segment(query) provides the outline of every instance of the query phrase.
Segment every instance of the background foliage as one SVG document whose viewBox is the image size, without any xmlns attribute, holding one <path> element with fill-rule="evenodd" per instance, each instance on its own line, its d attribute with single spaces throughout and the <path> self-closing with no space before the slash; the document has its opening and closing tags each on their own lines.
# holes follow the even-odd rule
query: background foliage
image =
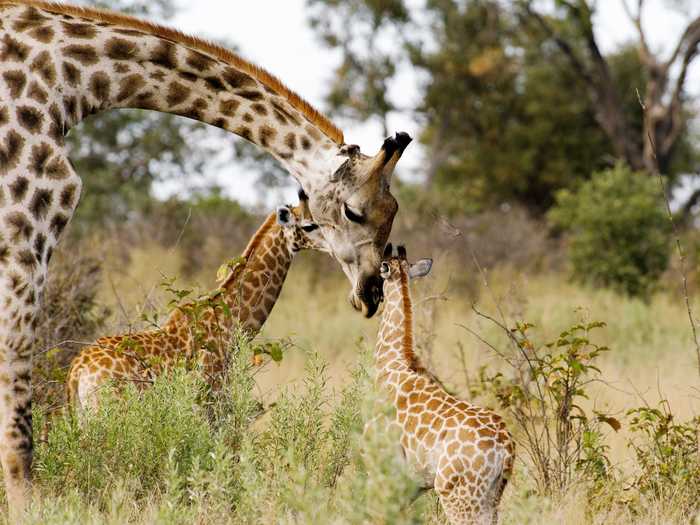
<svg viewBox="0 0 700 525">
<path fill-rule="evenodd" d="M 678 260 L 669 257 L 669 230 L 655 170 L 627 168 L 644 160 L 645 121 L 640 100 L 646 102 L 651 71 L 636 40 L 604 54 L 611 96 L 619 101 L 622 134 L 637 158 L 620 154 L 619 141 L 600 121 L 601 102 L 558 42 L 564 39 L 587 70 L 594 62 L 589 40 L 593 3 L 580 0 L 537 4 L 480 0 L 307 0 L 310 28 L 340 57 L 327 93 L 327 107 L 343 121 L 377 121 L 387 133 L 398 111 L 419 122 L 424 161 L 414 184 L 397 180 L 393 189 L 402 204 L 392 236 L 407 243 L 411 257 L 433 256 L 436 275 L 415 286 L 415 338 L 422 360 L 457 395 L 500 410 L 519 441 L 520 457 L 501 512 L 503 524 L 688 523 L 698 513 L 697 379 L 685 307 L 678 292 Z M 345 301 L 347 283 L 331 259 L 313 254 L 299 255 L 263 335 L 251 344 L 232 341 L 234 361 L 229 382 L 220 396 L 210 394 L 196 378 L 180 371 L 145 394 L 129 391 L 125 399 L 107 398 L 104 408 L 86 423 L 58 415 L 66 366 L 81 344 L 102 335 L 141 329 L 144 316 L 165 315 L 169 298 L 156 285 L 166 277 L 178 288 L 209 290 L 220 263 L 239 255 L 264 214 L 231 200 L 221 188 L 193 188 L 191 180 L 235 155 L 247 170 L 256 170 L 260 195 L 290 180 L 273 160 L 239 140 L 221 157 L 221 135 L 191 121 L 143 112 L 116 112 L 92 118 L 70 134 L 71 156 L 86 185 L 72 233 L 53 260 L 35 362 L 37 482 L 41 494 L 30 514 L 33 523 L 325 523 L 442 523 L 434 494 L 409 503 L 417 488 L 402 469 L 391 434 L 363 432 L 363 423 L 377 410 L 371 390 L 371 363 L 366 354 L 376 335 L 376 323 L 352 315 Z M 678 188 L 697 163 L 694 104 L 684 91 L 682 131 L 659 168 L 671 188 Z M 684 193 L 672 202 L 683 218 L 691 307 L 698 310 L 700 239 L 693 223 L 693 196 Z M 166 21 L 177 12 L 176 2 L 125 0 L 106 6 Z M 260 343 L 286 349 L 281 362 L 253 369 L 249 363 Z M 420 96 L 410 102 L 398 96 L 409 69 L 420 82 Z M 158 198 L 164 185 L 182 189 L 169 199 Z"/>
<path fill-rule="evenodd" d="M 667 267 L 670 255 L 669 246 L 670 224 L 663 203 L 659 181 L 634 171 L 619 163 L 615 168 L 593 174 L 592 179 L 584 183 L 576 191 L 562 190 L 557 194 L 557 206 L 550 211 L 550 217 L 554 223 L 569 232 L 569 253 L 575 277 L 579 280 L 597 285 L 610 286 L 628 294 L 647 297 Z"/>
</svg>

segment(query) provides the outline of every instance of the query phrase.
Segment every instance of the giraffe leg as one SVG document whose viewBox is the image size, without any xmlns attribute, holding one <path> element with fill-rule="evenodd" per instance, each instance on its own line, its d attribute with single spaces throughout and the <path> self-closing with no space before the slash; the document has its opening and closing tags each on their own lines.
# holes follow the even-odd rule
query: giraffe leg
<svg viewBox="0 0 700 525">
<path fill-rule="evenodd" d="M 81 183 L 67 160 L 63 159 L 63 170 L 57 169 L 52 178 L 38 178 L 26 171 L 10 170 L 0 184 L 0 462 L 2 466 L 11 522 L 20 521 L 30 497 L 33 443 L 32 424 L 32 349 L 41 294 L 46 280 L 49 259 L 61 233 L 71 218 L 80 193 Z M 59 164 L 63 153 L 56 152 L 54 157 Z"/>
<path fill-rule="evenodd" d="M 514 442 L 508 441 L 504 448 L 504 455 L 501 467 L 500 472 L 493 482 L 488 494 L 488 499 L 493 510 L 492 521 L 492 525 L 497 525 L 498 521 L 498 509 L 503 495 L 513 471 L 515 455 Z"/>
<path fill-rule="evenodd" d="M 0 269 L 0 363 L 0 460 L 2 464 L 11 520 L 18 521 L 28 501 L 31 482 L 31 469 L 33 444 L 32 437 L 32 393 L 31 389 L 32 347 L 38 297 L 40 290 L 31 276 L 17 268 L 10 269 L 7 265 Z"/>
<path fill-rule="evenodd" d="M 439 461 L 435 483 L 435 490 L 438 495 L 441 505 L 451 525 L 492 525 L 494 518 L 495 507 L 492 489 L 495 488 L 495 484 L 485 482 L 481 472 L 472 468 L 469 462 L 458 456 L 451 456 L 445 453 Z"/>
<path fill-rule="evenodd" d="M 492 525 L 496 521 L 495 508 L 483 498 L 473 495 L 467 486 L 462 484 L 457 484 L 449 491 L 442 491 L 438 493 L 440 502 L 450 525 Z"/>
</svg>

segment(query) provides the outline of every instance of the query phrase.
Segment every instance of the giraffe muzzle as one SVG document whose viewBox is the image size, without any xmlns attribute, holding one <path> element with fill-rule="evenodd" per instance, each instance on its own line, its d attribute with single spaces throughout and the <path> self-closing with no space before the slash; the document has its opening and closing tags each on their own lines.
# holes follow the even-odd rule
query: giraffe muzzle
<svg viewBox="0 0 700 525">
<path fill-rule="evenodd" d="M 363 315 L 367 318 L 371 318 L 376 313 L 383 298 L 383 282 L 379 276 L 371 275 L 363 282 L 358 294 L 355 295 L 359 301 L 360 309 L 353 301 L 353 306 L 357 309 L 362 311 Z"/>
</svg>

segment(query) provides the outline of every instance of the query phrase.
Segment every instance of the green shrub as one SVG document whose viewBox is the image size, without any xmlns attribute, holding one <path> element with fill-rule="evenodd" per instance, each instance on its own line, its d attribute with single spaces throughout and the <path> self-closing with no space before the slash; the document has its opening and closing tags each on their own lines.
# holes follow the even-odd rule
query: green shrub
<svg viewBox="0 0 700 525">
<path fill-rule="evenodd" d="M 660 194 L 659 182 L 653 178 L 633 171 L 619 163 L 614 168 L 594 174 L 591 180 L 585 183 L 576 191 L 563 190 L 557 194 L 557 203 L 550 213 L 550 220 L 570 234 L 569 254 L 575 278 L 597 285 L 609 287 L 634 296 L 647 297 L 668 265 L 670 252 L 669 237 L 669 223 Z"/>
<path fill-rule="evenodd" d="M 700 416 L 685 422 L 676 421 L 668 403 L 665 399 L 660 403 L 658 408 L 646 406 L 630 410 L 628 414 L 633 437 L 628 444 L 635 456 L 639 470 L 634 485 L 638 490 L 640 495 L 649 497 L 667 506 L 681 508 L 689 515 L 695 515 L 700 507 Z"/>
<path fill-rule="evenodd" d="M 79 490 L 85 497 L 94 498 L 113 487 L 115 479 L 134 484 L 135 492 L 145 494 L 164 485 L 169 456 L 173 453 L 177 460 L 178 473 L 189 473 L 197 460 L 205 460 L 214 446 L 214 436 L 207 421 L 205 412 L 196 401 L 204 389 L 193 375 L 178 371 L 170 378 L 159 378 L 150 389 L 139 393 L 133 385 L 125 390 L 123 399 L 117 398 L 108 388 L 102 397 L 99 410 L 85 414 L 67 415 L 54 421 L 46 442 L 39 445 L 37 452 L 36 471 L 38 479 L 60 492 L 62 487 L 70 486 Z"/>
<path fill-rule="evenodd" d="M 584 409 L 584 401 L 588 398 L 592 385 L 602 374 L 597 365 L 601 355 L 609 349 L 592 341 L 592 332 L 603 327 L 605 323 L 583 321 L 562 332 L 555 340 L 543 345 L 536 343 L 531 332 L 533 325 L 521 322 L 506 331 L 516 355 L 502 353 L 513 370 L 512 378 L 500 373 L 489 377 L 482 368 L 479 387 L 494 395 L 507 417 L 513 421 L 511 428 L 522 454 L 530 465 L 530 473 L 541 496 L 561 498 L 574 486 L 584 483 L 593 493 L 611 480 L 609 449 L 603 437 L 603 422 L 617 431 L 621 425 L 615 418 L 594 410 Z"/>
<path fill-rule="evenodd" d="M 366 364 L 357 367 L 350 382 L 338 393 L 328 386 L 326 364 L 314 354 L 309 354 L 304 379 L 280 391 L 273 405 L 262 411 L 254 378 L 259 369 L 250 365 L 256 347 L 239 339 L 221 390 L 212 394 L 194 372 L 180 369 L 158 379 L 148 390 L 127 389 L 121 398 L 105 394 L 98 410 L 74 417 L 68 414 L 53 418 L 46 439 L 36 442 L 36 481 L 43 497 L 35 502 L 26 522 L 33 524 L 165 523 L 170 524 L 208 523 L 431 523 L 435 516 L 435 498 L 423 498 L 410 504 L 417 491 L 398 452 L 397 438 L 380 427 L 378 432 L 364 434 L 364 421 L 377 414 Z M 37 410 L 37 424 L 43 427 L 45 411 Z"/>
</svg>

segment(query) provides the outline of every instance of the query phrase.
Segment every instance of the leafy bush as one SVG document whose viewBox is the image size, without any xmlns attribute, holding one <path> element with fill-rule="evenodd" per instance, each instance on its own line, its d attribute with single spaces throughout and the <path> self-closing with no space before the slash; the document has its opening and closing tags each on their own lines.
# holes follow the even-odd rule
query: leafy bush
<svg viewBox="0 0 700 525">
<path fill-rule="evenodd" d="M 613 288 L 628 294 L 646 297 L 669 264 L 669 222 L 662 204 L 658 181 L 646 175 L 634 172 L 622 164 L 617 164 L 614 168 L 596 173 L 576 191 L 561 190 L 557 195 L 557 204 L 550 212 L 551 220 L 570 234 L 569 252 L 575 278 L 582 281 Z"/>
<path fill-rule="evenodd" d="M 686 422 L 677 422 L 667 402 L 662 400 L 658 408 L 646 406 L 630 410 L 627 414 L 630 418 L 630 428 L 635 433 L 629 444 L 636 458 L 639 469 L 639 473 L 634 483 L 640 494 L 671 505 L 683 508 L 689 516 L 698 512 L 700 505 L 700 416 Z"/>
<path fill-rule="evenodd" d="M 584 409 L 583 404 L 591 384 L 601 372 L 595 364 L 600 355 L 608 349 L 591 341 L 591 332 L 605 325 L 599 322 L 583 322 L 563 331 L 555 341 L 542 345 L 535 344 L 530 334 L 533 324 L 517 323 L 513 329 L 507 330 L 509 338 L 515 350 L 515 355 L 506 359 L 515 370 L 511 379 L 500 373 L 490 377 L 482 370 L 481 387 L 493 394 L 515 424 L 511 428 L 531 467 L 531 473 L 541 495 L 563 497 L 574 484 L 582 481 L 594 489 L 610 479 L 610 462 L 607 456 L 609 447 L 603 441 L 601 423 L 606 423 L 617 431 L 621 424 L 614 418 L 598 412 Z"/>
<path fill-rule="evenodd" d="M 255 375 L 260 369 L 252 365 L 256 346 L 238 339 L 222 389 L 210 393 L 195 372 L 179 369 L 157 379 L 152 387 L 141 392 L 128 387 L 120 398 L 106 392 L 98 410 L 74 416 L 55 416 L 46 438 L 36 443 L 36 482 L 45 498 L 36 501 L 27 523 L 45 524 L 158 523 L 425 523 L 435 516 L 434 498 L 410 503 L 417 490 L 397 452 L 396 437 L 380 431 L 365 436 L 363 421 L 376 413 L 369 375 L 362 364 L 356 368 L 349 383 L 338 393 L 329 388 L 325 363 L 311 353 L 302 382 L 281 390 L 274 404 L 261 412 L 260 402 L 255 399 Z M 37 424 L 43 427 L 46 414 L 37 409 Z"/>
<path fill-rule="evenodd" d="M 108 389 L 104 390 L 99 411 L 84 414 L 68 415 L 55 421 L 48 435 L 47 442 L 38 446 L 36 467 L 37 477 L 60 493 L 62 487 L 71 486 L 90 499 L 97 498 L 117 480 L 135 484 L 132 488 L 136 493 L 143 494 L 164 486 L 170 455 L 177 459 L 178 474 L 188 474 L 199 461 L 202 468 L 209 465 L 208 453 L 214 449 L 214 436 L 207 422 L 206 415 L 196 401 L 202 389 L 193 376 L 177 371 L 172 379 L 157 379 L 152 387 L 141 393 L 132 385 L 125 389 L 123 400 L 118 398 Z"/>
</svg>

